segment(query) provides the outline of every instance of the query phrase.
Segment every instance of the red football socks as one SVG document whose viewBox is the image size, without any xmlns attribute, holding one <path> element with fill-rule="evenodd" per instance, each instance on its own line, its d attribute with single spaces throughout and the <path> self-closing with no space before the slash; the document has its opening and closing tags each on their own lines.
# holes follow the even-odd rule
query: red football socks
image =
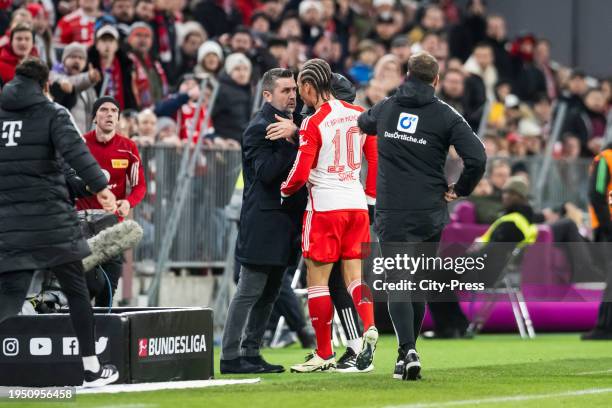
<svg viewBox="0 0 612 408">
<path fill-rule="evenodd" d="M 369 288 L 360 278 L 350 283 L 349 287 L 347 289 L 353 300 L 356 309 L 363 323 L 364 331 L 374 325 L 374 315 L 372 294 Z"/>
<path fill-rule="evenodd" d="M 334 310 L 332 301 L 329 292 L 328 286 L 313 286 L 308 288 L 308 304 L 311 321 L 315 332 L 317 343 L 317 354 L 322 358 L 327 359 L 332 356 L 331 327 Z"/>
</svg>

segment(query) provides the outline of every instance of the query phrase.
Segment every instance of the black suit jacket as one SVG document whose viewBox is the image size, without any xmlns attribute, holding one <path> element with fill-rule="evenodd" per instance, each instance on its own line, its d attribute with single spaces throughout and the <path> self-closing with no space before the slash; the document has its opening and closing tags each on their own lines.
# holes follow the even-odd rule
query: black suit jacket
<svg viewBox="0 0 612 408">
<path fill-rule="evenodd" d="M 240 263 L 249 265 L 286 266 L 294 264 L 299 252 L 302 219 L 307 199 L 306 189 L 302 190 L 281 204 L 280 188 L 282 183 L 287 177 L 296 158 L 298 146 L 285 140 L 271 141 L 265 139 L 266 127 L 271 123 L 276 122 L 275 114 L 287 117 L 283 112 L 277 110 L 267 102 L 249 124 L 243 135 L 242 154 L 244 185 L 243 199 L 236 253 L 236 258 Z"/>
</svg>

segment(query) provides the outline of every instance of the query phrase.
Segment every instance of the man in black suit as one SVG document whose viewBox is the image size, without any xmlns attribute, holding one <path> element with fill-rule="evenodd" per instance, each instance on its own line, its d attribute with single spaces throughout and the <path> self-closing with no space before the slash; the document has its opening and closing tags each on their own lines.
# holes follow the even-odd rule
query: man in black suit
<svg viewBox="0 0 612 408">
<path fill-rule="evenodd" d="M 243 136 L 242 157 L 244 184 L 244 192 L 236 254 L 236 259 L 242 264 L 236 293 L 230 305 L 223 335 L 220 368 L 222 374 L 247 373 L 284 372 L 283 366 L 269 364 L 261 357 L 259 348 L 275 301 L 279 292 L 284 271 L 289 265 L 294 265 L 299 252 L 302 216 L 306 201 L 306 191 L 281 203 L 280 186 L 287 176 L 297 155 L 297 145 L 288 140 L 274 141 L 266 140 L 266 128 L 279 117 L 290 118 L 296 106 L 296 85 L 292 71 L 276 68 L 265 72 L 262 81 L 263 96 L 266 102 L 250 123 Z"/>
</svg>

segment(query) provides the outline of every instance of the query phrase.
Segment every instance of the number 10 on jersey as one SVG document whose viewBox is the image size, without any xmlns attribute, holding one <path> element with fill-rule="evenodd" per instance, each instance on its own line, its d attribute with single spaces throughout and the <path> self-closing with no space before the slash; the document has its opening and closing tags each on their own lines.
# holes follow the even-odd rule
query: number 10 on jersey
<svg viewBox="0 0 612 408">
<path fill-rule="evenodd" d="M 334 150 L 334 166 L 328 166 L 328 173 L 341 173 L 345 171 L 346 166 L 353 170 L 358 170 L 361 166 L 361 150 L 363 143 L 360 130 L 357 126 L 351 126 L 345 134 L 345 145 L 343 146 L 341 133 L 341 129 L 337 129 L 333 138 Z"/>
</svg>

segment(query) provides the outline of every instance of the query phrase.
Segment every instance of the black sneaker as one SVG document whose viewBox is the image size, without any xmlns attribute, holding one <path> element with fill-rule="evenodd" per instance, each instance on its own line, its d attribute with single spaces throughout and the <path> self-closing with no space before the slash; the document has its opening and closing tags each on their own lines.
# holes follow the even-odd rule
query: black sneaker
<svg viewBox="0 0 612 408">
<path fill-rule="evenodd" d="M 421 372 L 421 366 L 420 362 L 419 357 L 416 351 L 412 349 L 406 353 L 400 348 L 398 351 L 398 356 L 394 371 L 393 378 L 395 379 L 415 381 L 416 380 L 421 379 L 420 370 Z"/>
<path fill-rule="evenodd" d="M 356 358 L 356 366 L 360 371 L 364 371 L 369 369 L 372 365 L 373 360 L 379 335 L 377 329 L 373 326 L 369 327 L 363 335 L 363 343 L 361 351 Z"/>
<path fill-rule="evenodd" d="M 220 370 L 221 374 L 249 374 L 262 373 L 264 369 L 262 366 L 250 363 L 242 357 L 239 357 L 234 359 L 228 360 L 220 360 Z"/>
<path fill-rule="evenodd" d="M 396 361 L 395 367 L 394 369 L 393 378 L 396 379 L 402 380 L 403 378 L 404 371 L 405 367 L 405 355 L 404 351 L 400 348 L 398 350 L 398 357 Z"/>
<path fill-rule="evenodd" d="M 357 355 L 351 347 L 347 347 L 347 348 L 343 355 L 337 360 L 336 367 L 336 371 L 343 373 L 352 373 L 363 372 L 358 370 L 356 366 L 356 359 Z"/>
<path fill-rule="evenodd" d="M 286 369 L 281 365 L 277 365 L 271 364 L 265 361 L 262 356 L 248 357 L 244 356 L 243 359 L 252 364 L 260 366 L 264 369 L 259 373 L 283 373 Z"/>
<path fill-rule="evenodd" d="M 84 370 L 84 378 L 83 387 L 91 388 L 95 387 L 99 387 L 111 384 L 117 381 L 119 377 L 119 372 L 115 365 L 110 364 L 106 364 L 101 366 L 99 371 L 95 373 L 88 370 Z"/>
</svg>

